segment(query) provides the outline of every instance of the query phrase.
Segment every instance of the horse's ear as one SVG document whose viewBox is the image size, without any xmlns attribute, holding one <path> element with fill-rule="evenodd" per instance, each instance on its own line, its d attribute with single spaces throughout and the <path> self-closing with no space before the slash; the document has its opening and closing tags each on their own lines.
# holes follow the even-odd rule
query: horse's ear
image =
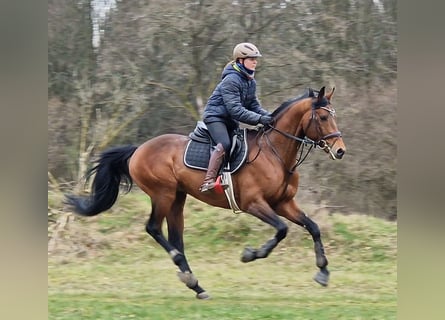
<svg viewBox="0 0 445 320">
<path fill-rule="evenodd" d="M 335 87 L 333 87 L 331 91 L 331 92 L 326 95 L 326 98 L 330 101 L 332 97 L 335 90 Z"/>
<path fill-rule="evenodd" d="M 322 100 L 325 94 L 325 87 L 323 86 L 320 90 L 318 94 L 318 99 L 316 100 L 320 101 Z"/>
</svg>

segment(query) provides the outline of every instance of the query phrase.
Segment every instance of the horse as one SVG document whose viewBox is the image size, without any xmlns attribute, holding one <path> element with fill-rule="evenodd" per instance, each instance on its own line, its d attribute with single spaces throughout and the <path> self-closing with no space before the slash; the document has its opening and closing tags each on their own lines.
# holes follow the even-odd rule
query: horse
<svg viewBox="0 0 445 320">
<path fill-rule="evenodd" d="M 272 250 L 287 236 L 288 226 L 280 217 L 284 218 L 306 229 L 313 238 L 316 265 L 319 269 L 313 279 L 323 286 L 327 286 L 329 280 L 328 261 L 326 257 L 318 225 L 299 207 L 295 198 L 299 182 L 299 175 L 296 169 L 301 161 L 301 149 L 308 146 L 322 149 L 334 160 L 343 158 L 346 148 L 336 122 L 335 111 L 331 103 L 335 87 L 326 95 L 323 87 L 319 90 L 307 89 L 305 94 L 285 102 L 272 112 L 273 124 L 247 130 L 248 157 L 237 173 L 232 175 L 232 185 L 235 199 L 241 211 L 250 214 L 275 228 L 276 234 L 257 249 L 245 248 L 241 256 L 241 261 L 245 263 L 268 257 Z M 122 185 L 126 186 L 129 193 L 134 183 L 151 198 L 152 210 L 145 227 L 146 231 L 169 255 L 175 265 L 179 268 L 178 277 L 187 287 L 195 292 L 198 299 L 207 299 L 211 296 L 202 288 L 190 267 L 185 254 L 183 237 L 184 227 L 184 207 L 187 195 L 191 196 L 215 207 L 230 209 L 230 204 L 223 192 L 200 193 L 199 188 L 204 178 L 205 171 L 189 168 L 184 163 L 184 152 L 190 136 L 167 133 L 150 139 L 138 146 L 130 145 L 114 147 L 101 153 L 96 165 L 87 171 L 86 178 L 94 177 L 89 194 L 83 195 L 66 194 L 65 203 L 76 213 L 83 216 L 94 216 L 111 208 L 116 200 Z M 168 238 L 163 233 L 162 227 L 165 220 L 167 224 Z"/>
</svg>

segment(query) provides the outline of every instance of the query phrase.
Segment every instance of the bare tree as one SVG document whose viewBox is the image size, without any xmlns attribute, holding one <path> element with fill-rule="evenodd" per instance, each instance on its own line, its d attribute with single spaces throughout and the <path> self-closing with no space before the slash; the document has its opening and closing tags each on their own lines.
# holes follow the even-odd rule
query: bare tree
<svg viewBox="0 0 445 320">
<path fill-rule="evenodd" d="M 270 111 L 284 101 L 297 95 L 306 87 L 337 86 L 334 105 L 338 110 L 339 122 L 351 156 L 336 164 L 321 160 L 322 154 L 315 154 L 313 164 L 301 168 L 302 178 L 309 177 L 307 190 L 316 190 L 312 197 L 320 201 L 340 202 L 355 210 L 388 217 L 395 214 L 396 192 L 396 143 L 396 123 L 395 119 L 397 58 L 396 0 L 383 0 L 378 2 L 362 0 L 348 1 L 258 1 L 240 0 L 156 1 L 119 1 L 103 25 L 104 30 L 99 47 L 95 51 L 91 45 L 91 20 L 87 13 L 91 9 L 88 1 L 50 1 L 48 29 L 49 41 L 49 93 L 52 106 L 59 105 L 58 109 L 71 108 L 70 124 L 56 118 L 56 111 L 48 115 L 56 143 L 49 151 L 54 157 L 48 160 L 59 163 L 69 155 L 78 157 L 76 164 L 68 162 L 66 172 L 83 171 L 91 156 L 111 145 L 125 143 L 137 144 L 162 133 L 173 132 L 188 134 L 200 118 L 207 99 L 220 77 L 225 64 L 230 60 L 232 47 L 238 42 L 249 41 L 257 44 L 263 54 L 256 76 L 261 103 Z M 53 167 L 64 175 L 62 166 L 51 163 Z M 59 128 L 67 128 L 65 136 L 59 133 Z M 350 199 L 342 194 L 355 196 Z"/>
</svg>

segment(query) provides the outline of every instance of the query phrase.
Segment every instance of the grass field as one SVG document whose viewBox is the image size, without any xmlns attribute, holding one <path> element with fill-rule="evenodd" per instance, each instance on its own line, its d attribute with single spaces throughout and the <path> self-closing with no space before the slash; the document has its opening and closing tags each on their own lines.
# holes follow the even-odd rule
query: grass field
<svg viewBox="0 0 445 320">
<path fill-rule="evenodd" d="M 240 254 L 246 245 L 258 247 L 274 235 L 274 230 L 253 217 L 245 214 L 235 215 L 230 211 L 210 207 L 190 198 L 187 203 L 185 241 L 188 260 L 201 285 L 208 291 L 213 299 L 204 301 L 196 299 L 194 293 L 178 280 L 176 273 L 177 269 L 168 256 L 143 230 L 149 211 L 149 200 L 136 191 L 120 198 L 118 203 L 111 211 L 92 218 L 72 218 L 62 228 L 52 224 L 48 235 L 57 235 L 57 241 L 48 256 L 48 307 L 49 319 L 247 319 L 396 319 L 397 295 L 397 224 L 366 216 L 321 212 L 314 216 L 310 207 L 306 210 L 320 226 L 326 249 L 331 275 L 329 287 L 322 287 L 311 279 L 317 271 L 311 238 L 307 232 L 296 225 L 290 225 L 288 236 L 271 254 L 268 258 L 245 264 L 240 261 Z M 51 204 L 56 207 L 59 198 L 50 196 Z"/>
</svg>

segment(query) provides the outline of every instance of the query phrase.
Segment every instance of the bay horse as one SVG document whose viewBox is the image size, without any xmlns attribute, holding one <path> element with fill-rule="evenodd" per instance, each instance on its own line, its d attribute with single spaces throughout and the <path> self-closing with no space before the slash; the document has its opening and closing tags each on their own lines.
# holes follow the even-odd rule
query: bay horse
<svg viewBox="0 0 445 320">
<path fill-rule="evenodd" d="M 326 287 L 329 280 L 328 261 L 325 254 L 318 225 L 300 209 L 295 199 L 299 182 L 299 175 L 297 170 L 299 150 L 309 143 L 327 152 L 332 159 L 341 159 L 346 150 L 341 134 L 337 127 L 334 110 L 331 104 L 334 87 L 327 95 L 323 86 L 319 91 L 309 89 L 309 94 L 285 102 L 272 113 L 274 121 L 273 125 L 247 130 L 248 155 L 246 163 L 233 175 L 233 188 L 236 201 L 241 211 L 253 215 L 276 229 L 276 234 L 257 249 L 245 248 L 240 259 L 245 263 L 267 257 L 271 252 L 287 235 L 288 227 L 280 218 L 280 216 L 306 229 L 313 238 L 316 265 L 319 269 L 313 280 Z M 75 213 L 85 216 L 93 216 L 111 208 L 116 201 L 122 181 L 126 183 L 128 193 L 134 183 L 151 198 L 152 210 L 146 226 L 146 232 L 150 235 L 167 251 L 174 263 L 179 268 L 178 277 L 189 288 L 195 292 L 198 299 L 206 299 L 211 296 L 200 286 L 187 261 L 184 249 L 183 235 L 184 227 L 184 205 L 188 194 L 212 206 L 229 209 L 230 205 L 224 193 L 200 193 L 199 188 L 204 178 L 205 172 L 187 167 L 183 158 L 186 146 L 190 138 L 184 135 L 174 134 L 164 134 L 153 138 L 138 146 L 127 146 L 117 147 L 104 151 L 99 158 L 98 163 L 88 171 L 86 177 L 94 176 L 91 193 L 87 195 L 67 195 L 65 200 Z M 168 238 L 164 236 L 162 228 L 165 219 L 167 224 Z"/>
</svg>

